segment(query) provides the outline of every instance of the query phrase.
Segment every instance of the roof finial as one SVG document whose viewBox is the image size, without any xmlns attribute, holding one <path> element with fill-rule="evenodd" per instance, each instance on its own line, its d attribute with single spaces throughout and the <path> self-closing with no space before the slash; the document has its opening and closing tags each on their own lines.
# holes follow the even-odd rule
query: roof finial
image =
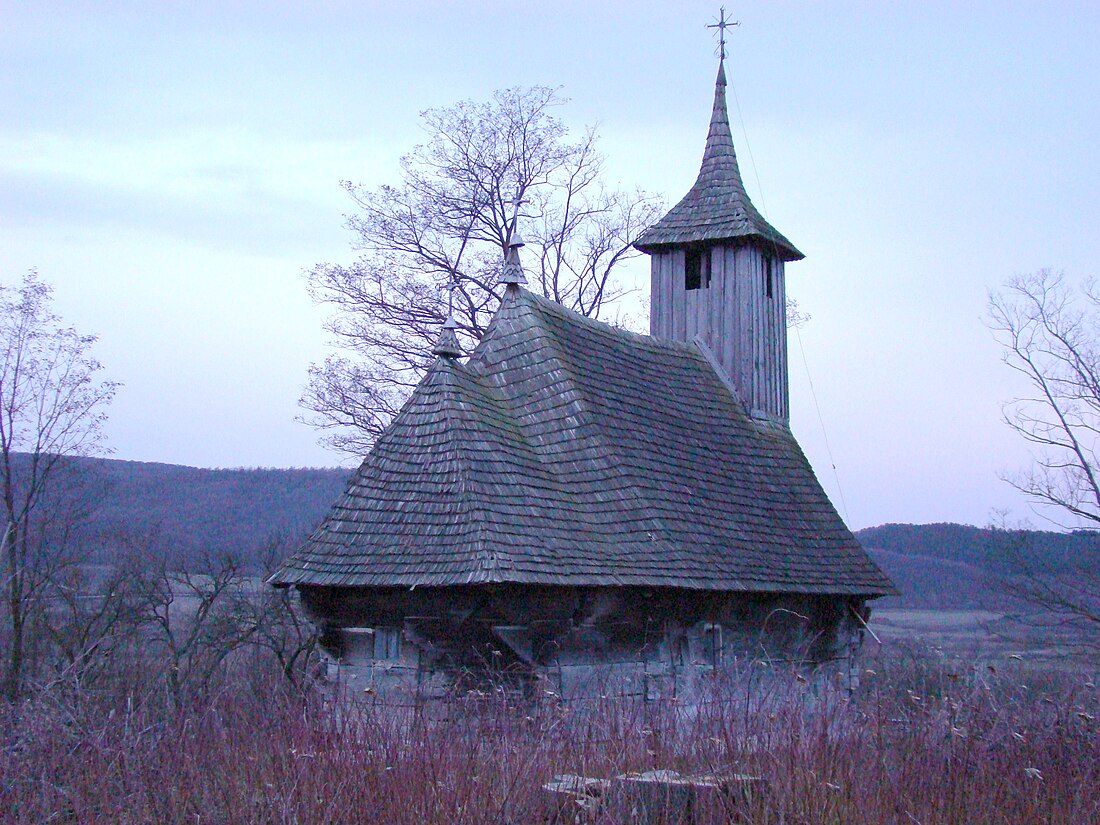
<svg viewBox="0 0 1100 825">
<path fill-rule="evenodd" d="M 460 357 L 464 354 L 455 332 L 458 326 L 453 314 L 449 314 L 441 329 L 440 334 L 432 351 L 434 355 L 450 358 Z"/>
<path fill-rule="evenodd" d="M 506 244 L 505 261 L 500 280 L 504 285 L 525 285 L 527 282 L 523 272 L 518 253 L 519 248 L 525 245 L 517 227 L 520 205 L 526 202 L 518 196 L 514 202 L 514 212 L 509 226 Z"/>
<path fill-rule="evenodd" d="M 718 55 L 721 62 L 727 57 L 726 46 L 726 39 L 725 32 L 726 28 L 740 26 L 739 21 L 730 21 L 725 18 L 725 10 L 723 5 L 720 9 L 720 16 L 718 22 L 712 24 L 708 24 L 706 28 L 719 29 L 719 44 Z"/>
<path fill-rule="evenodd" d="M 459 327 L 454 317 L 454 292 L 458 284 L 456 274 L 452 272 L 447 285 L 447 297 L 448 303 L 446 320 L 442 326 L 440 333 L 432 352 L 435 355 L 450 358 L 457 358 L 464 354 L 455 331 Z"/>
</svg>

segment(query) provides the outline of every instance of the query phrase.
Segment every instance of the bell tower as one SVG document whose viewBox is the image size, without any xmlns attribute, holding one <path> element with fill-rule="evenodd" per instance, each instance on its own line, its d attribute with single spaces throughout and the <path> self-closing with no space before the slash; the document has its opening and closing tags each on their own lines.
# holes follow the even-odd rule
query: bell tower
<svg viewBox="0 0 1100 825">
<path fill-rule="evenodd" d="M 724 27 L 731 25 L 722 18 L 722 45 L 709 130 L 698 179 L 685 197 L 660 220 L 640 236 L 634 246 L 651 257 L 651 335 L 689 342 L 698 339 L 707 346 L 730 380 L 748 414 L 760 418 L 789 422 L 785 277 L 785 264 L 805 257 L 757 211 L 747 195 L 739 171 L 727 113 L 724 59 Z"/>
</svg>

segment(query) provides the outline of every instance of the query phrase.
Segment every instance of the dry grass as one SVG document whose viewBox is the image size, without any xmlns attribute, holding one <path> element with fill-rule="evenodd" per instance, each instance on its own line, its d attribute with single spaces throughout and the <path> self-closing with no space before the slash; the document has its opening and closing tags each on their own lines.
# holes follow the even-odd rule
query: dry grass
<svg viewBox="0 0 1100 825">
<path fill-rule="evenodd" d="M 73 822 L 88 823 L 529 823 L 546 821 L 541 785 L 558 773 L 600 777 L 659 768 L 706 774 L 749 773 L 767 778 L 770 792 L 752 800 L 734 798 L 699 815 L 704 822 L 799 823 L 1076 823 L 1100 821 L 1100 737 L 1098 688 L 1085 677 L 1029 671 L 1026 663 L 1010 660 L 996 670 L 932 656 L 878 657 L 853 697 L 776 673 L 735 674 L 695 707 L 607 700 L 564 706 L 551 697 L 524 703 L 500 693 L 411 709 L 293 695 L 274 680 L 254 676 L 194 707 L 172 709 L 156 696 L 43 695 L 20 706 L 3 708 L 0 723 L 0 820 L 15 823 Z M 625 823 L 625 812 L 605 808 L 596 821 Z"/>
</svg>

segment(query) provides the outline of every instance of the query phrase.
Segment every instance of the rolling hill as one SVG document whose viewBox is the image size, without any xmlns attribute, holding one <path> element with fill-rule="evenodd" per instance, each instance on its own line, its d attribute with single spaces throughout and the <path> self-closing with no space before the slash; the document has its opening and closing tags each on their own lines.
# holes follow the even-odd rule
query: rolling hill
<svg viewBox="0 0 1100 825">
<path fill-rule="evenodd" d="M 350 470 L 337 468 L 253 469 L 204 469 L 187 466 L 93 458 L 71 459 L 54 487 L 64 493 L 47 503 L 51 512 L 65 514 L 66 542 L 85 551 L 88 560 L 107 561 L 118 550 L 136 549 L 165 556 L 174 567 L 190 567 L 205 555 L 233 554 L 256 569 L 272 554 L 287 554 L 305 538 L 344 489 Z"/>
<path fill-rule="evenodd" d="M 1094 558 L 1100 561 L 1100 534 L 1090 531 L 1058 532 L 985 528 L 954 524 L 889 524 L 858 531 L 856 536 L 883 570 L 894 580 L 903 595 L 879 600 L 880 606 L 940 609 L 997 609 L 1004 600 L 1004 585 L 1015 577 L 1038 575 L 1056 577 L 1071 576 L 1080 569 L 1082 559 Z"/>
</svg>

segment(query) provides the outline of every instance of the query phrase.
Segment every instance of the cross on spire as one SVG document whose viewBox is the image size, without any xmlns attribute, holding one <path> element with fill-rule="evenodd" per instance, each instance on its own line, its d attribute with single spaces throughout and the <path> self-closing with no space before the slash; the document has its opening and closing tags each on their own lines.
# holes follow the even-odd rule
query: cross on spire
<svg viewBox="0 0 1100 825">
<path fill-rule="evenodd" d="M 726 50 L 726 39 L 725 30 L 730 27 L 734 27 L 739 26 L 739 21 L 731 21 L 726 19 L 724 5 L 720 9 L 720 17 L 717 23 L 707 25 L 706 28 L 719 29 L 719 55 L 721 60 L 725 59 L 727 55 Z"/>
</svg>

